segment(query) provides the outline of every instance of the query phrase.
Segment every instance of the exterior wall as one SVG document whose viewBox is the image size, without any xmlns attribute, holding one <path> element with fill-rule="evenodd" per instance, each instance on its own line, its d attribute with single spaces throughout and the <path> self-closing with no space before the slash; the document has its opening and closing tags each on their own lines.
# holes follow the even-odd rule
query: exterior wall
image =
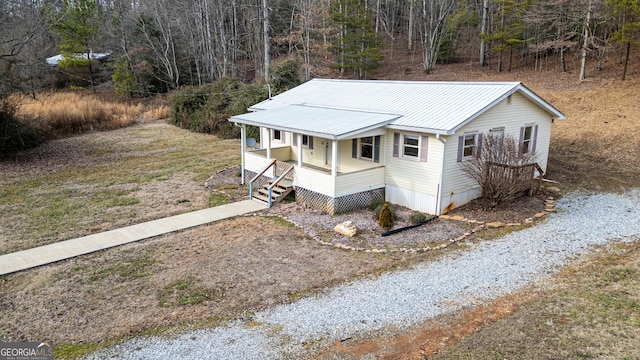
<svg viewBox="0 0 640 360">
<path fill-rule="evenodd" d="M 441 161 L 444 148 L 443 143 L 432 134 L 402 132 L 400 131 L 388 130 L 385 137 L 386 171 L 385 177 L 386 191 L 386 200 L 392 203 L 407 207 L 415 210 L 435 214 L 442 165 Z M 425 162 L 399 157 L 393 157 L 393 144 L 394 132 L 428 136 L 427 153 L 427 161 Z"/>
<path fill-rule="evenodd" d="M 373 189 L 384 188 L 385 184 L 385 166 L 379 166 L 375 168 L 344 174 L 340 174 L 336 177 L 335 196 L 342 196 L 369 190 Z"/>
<path fill-rule="evenodd" d="M 329 140 L 320 138 L 318 137 L 314 137 L 313 142 L 314 148 L 310 149 L 307 147 L 303 146 L 302 149 L 303 154 L 302 155 L 303 163 L 318 167 L 328 169 L 326 170 L 330 171 L 332 166 L 325 164 L 325 143 L 329 141 L 329 164 L 331 160 L 331 143 Z M 297 160 L 298 154 L 298 146 L 291 143 L 291 159 Z M 290 138 L 292 136 L 288 133 Z"/>
<path fill-rule="evenodd" d="M 490 129 L 504 127 L 504 135 L 513 135 L 518 142 L 521 127 L 530 124 L 538 125 L 538 131 L 536 145 L 536 152 L 540 166 L 546 170 L 552 123 L 550 114 L 546 112 L 518 93 L 513 93 L 510 103 L 505 99 L 460 129 L 453 135 L 446 137 L 446 143 L 444 157 L 444 168 L 442 202 L 443 213 L 461 205 L 480 196 L 481 192 L 479 185 L 465 174 L 457 161 L 458 149 L 458 137 L 468 132 L 488 133 Z"/>
</svg>

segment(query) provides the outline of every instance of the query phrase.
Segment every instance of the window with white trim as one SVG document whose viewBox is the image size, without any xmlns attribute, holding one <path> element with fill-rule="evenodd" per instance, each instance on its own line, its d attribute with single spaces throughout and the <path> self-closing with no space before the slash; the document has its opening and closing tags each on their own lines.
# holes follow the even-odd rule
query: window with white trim
<svg viewBox="0 0 640 360">
<path fill-rule="evenodd" d="M 374 154 L 374 142 L 373 137 L 364 137 L 360 139 L 360 159 L 373 160 Z"/>
<path fill-rule="evenodd" d="M 482 146 L 482 142 L 483 134 L 478 132 L 472 132 L 470 133 L 466 133 L 458 137 L 458 149 L 457 162 L 461 162 L 472 158 L 476 156 L 480 156 Z"/>
<path fill-rule="evenodd" d="M 307 135 L 302 135 L 302 145 L 305 147 L 309 147 L 309 136 Z"/>
<path fill-rule="evenodd" d="M 418 159 L 419 154 L 420 136 L 416 135 L 409 135 L 403 134 L 402 149 L 402 157 L 406 157 Z"/>
<path fill-rule="evenodd" d="M 495 138 L 499 138 L 504 136 L 505 127 L 497 127 L 489 130 L 491 135 L 495 136 L 493 137 Z"/>
<path fill-rule="evenodd" d="M 427 162 L 428 148 L 428 136 L 424 134 L 404 133 L 397 132 L 393 134 L 393 157 L 406 158 L 404 159 L 417 160 L 423 162 Z"/>
<path fill-rule="evenodd" d="M 274 141 L 283 142 L 284 136 L 283 137 L 283 132 L 280 130 L 273 130 L 273 135 L 272 137 Z"/>
<path fill-rule="evenodd" d="M 464 159 L 472 157 L 477 153 L 476 149 L 477 139 L 477 134 L 465 134 L 464 137 L 463 148 L 462 152 L 463 158 Z"/>
<path fill-rule="evenodd" d="M 533 125 L 529 125 L 524 127 L 523 135 L 522 139 L 521 150 L 522 153 L 527 153 L 531 152 L 532 148 L 533 130 Z"/>
</svg>

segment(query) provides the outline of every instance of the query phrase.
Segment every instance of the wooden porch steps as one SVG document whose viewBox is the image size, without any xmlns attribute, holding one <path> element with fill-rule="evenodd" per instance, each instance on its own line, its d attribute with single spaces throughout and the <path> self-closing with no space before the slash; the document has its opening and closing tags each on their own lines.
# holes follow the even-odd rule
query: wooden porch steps
<svg viewBox="0 0 640 360">
<path fill-rule="evenodd" d="M 284 199 L 287 195 L 293 191 L 293 186 L 289 184 L 283 183 L 282 181 L 272 188 L 272 204 L 278 203 Z M 257 191 L 255 191 L 253 195 L 253 199 L 263 203 L 268 204 L 268 193 L 269 195 L 268 187 L 273 184 L 273 180 L 270 180 L 267 184 Z"/>
</svg>

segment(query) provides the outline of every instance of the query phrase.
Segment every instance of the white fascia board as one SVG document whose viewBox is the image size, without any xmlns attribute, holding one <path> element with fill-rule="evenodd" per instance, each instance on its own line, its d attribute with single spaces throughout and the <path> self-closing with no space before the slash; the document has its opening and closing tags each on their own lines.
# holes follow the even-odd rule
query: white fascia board
<svg viewBox="0 0 640 360">
<path fill-rule="evenodd" d="M 554 119 L 562 120 L 566 120 L 566 116 L 560 111 L 553 106 L 524 85 L 521 83 L 518 89 L 523 95 L 536 104 L 544 109 L 548 112 L 551 113 Z"/>
<path fill-rule="evenodd" d="M 441 129 L 434 129 L 414 127 L 410 126 L 405 126 L 391 124 L 387 126 L 388 129 L 395 130 L 410 132 L 421 133 L 435 134 L 448 135 L 449 131 Z"/>
<path fill-rule="evenodd" d="M 357 130 L 342 134 L 331 134 L 320 131 L 315 131 L 303 130 L 291 127 L 281 126 L 274 127 L 273 124 L 269 124 L 260 122 L 247 120 L 234 117 L 232 117 L 228 120 L 231 122 L 277 130 L 286 131 L 299 134 L 323 138 L 333 140 L 342 140 L 357 137 L 361 137 L 360 134 L 366 133 L 368 134 L 363 136 L 374 136 L 369 134 L 370 131 L 375 132 L 375 135 L 383 135 L 387 132 L 384 127 L 387 125 L 388 121 L 362 128 Z M 377 129 L 380 129 L 378 133 Z"/>
</svg>

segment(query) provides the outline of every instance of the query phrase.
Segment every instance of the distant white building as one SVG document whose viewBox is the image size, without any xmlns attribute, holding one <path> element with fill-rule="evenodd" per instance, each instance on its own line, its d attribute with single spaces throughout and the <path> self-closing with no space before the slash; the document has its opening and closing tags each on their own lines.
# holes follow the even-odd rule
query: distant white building
<svg viewBox="0 0 640 360">
<path fill-rule="evenodd" d="M 64 57 L 61 53 L 57 55 L 53 56 L 46 59 L 47 64 L 53 66 L 57 66 L 60 61 L 64 59 Z M 111 52 L 103 53 L 95 53 L 91 52 L 89 57 L 93 60 L 101 61 L 105 59 L 110 55 L 111 55 Z M 87 54 L 78 54 L 74 56 L 79 59 L 82 58 L 86 58 Z"/>
</svg>

